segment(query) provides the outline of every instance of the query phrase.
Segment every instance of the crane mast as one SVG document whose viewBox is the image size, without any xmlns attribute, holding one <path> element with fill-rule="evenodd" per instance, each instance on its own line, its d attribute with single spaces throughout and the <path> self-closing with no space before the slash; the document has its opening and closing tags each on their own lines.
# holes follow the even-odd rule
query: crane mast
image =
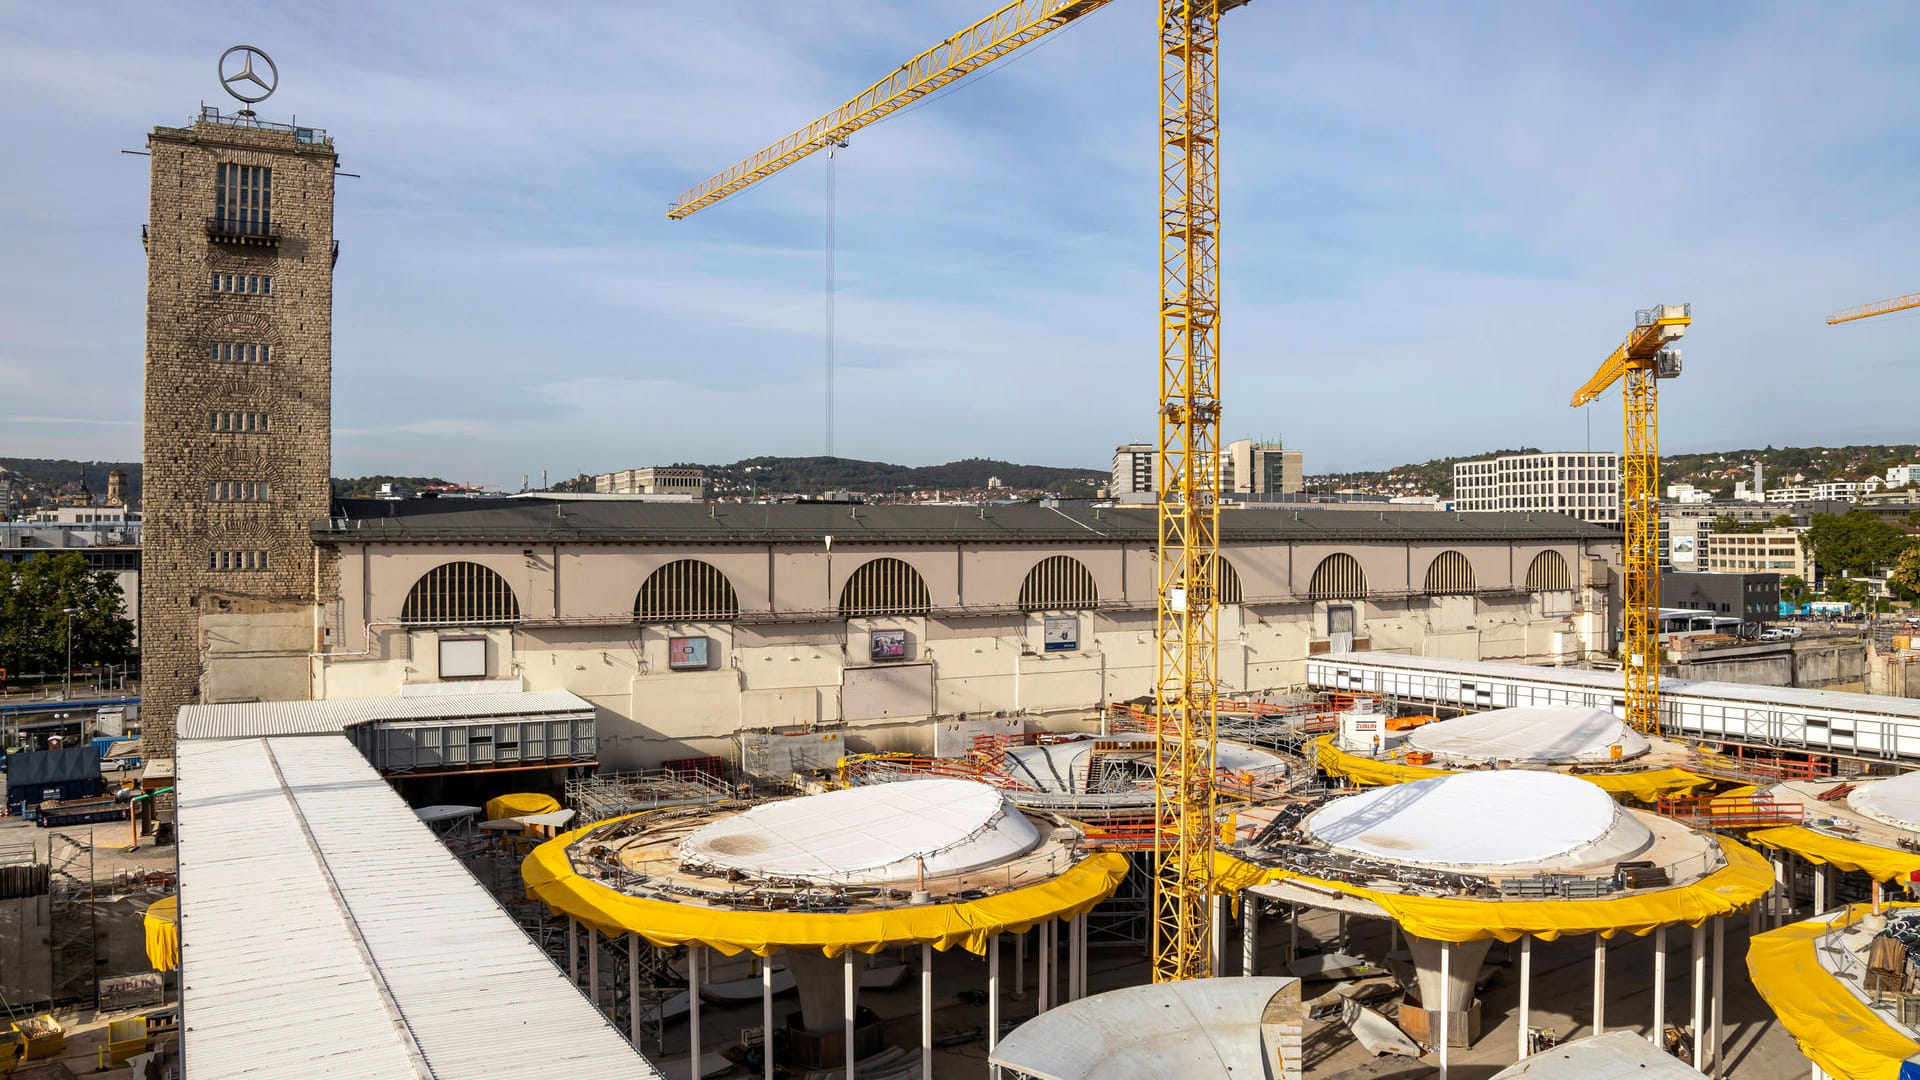
<svg viewBox="0 0 1920 1080">
<path fill-rule="evenodd" d="M 1220 386 L 1217 23 L 1221 14 L 1250 0 L 1154 0 L 1160 35 L 1160 321 L 1157 478 L 1156 819 L 1153 981 L 1203 978 L 1211 974 L 1213 860 L 1216 843 L 1217 605 Z M 685 192 L 668 210 L 668 218 L 682 219 L 772 175 L 912 102 L 1102 7 L 1111 0 L 1015 0 L 914 57 L 837 109 Z"/>
<path fill-rule="evenodd" d="M 1635 328 L 1573 397 L 1572 407 L 1586 406 L 1617 381 L 1622 383 L 1624 427 L 1620 470 L 1623 528 L 1624 608 L 1622 618 L 1622 664 L 1627 725 L 1648 734 L 1659 732 L 1659 530 L 1658 381 L 1680 374 L 1680 351 L 1666 347 L 1683 336 L 1692 319 L 1690 305 L 1664 305 L 1637 312 Z"/>
</svg>

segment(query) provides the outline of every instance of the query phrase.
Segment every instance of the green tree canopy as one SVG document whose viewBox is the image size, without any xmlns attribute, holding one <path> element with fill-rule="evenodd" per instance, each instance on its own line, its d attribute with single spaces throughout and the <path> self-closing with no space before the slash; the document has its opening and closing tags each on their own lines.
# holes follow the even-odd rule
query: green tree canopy
<svg viewBox="0 0 1920 1080">
<path fill-rule="evenodd" d="M 83 555 L 69 554 L 39 554 L 21 563 L 0 563 L 0 666 L 13 674 L 61 672 L 67 660 L 69 625 L 72 633 L 71 654 L 75 665 L 126 661 L 132 652 L 134 630 L 114 573 L 92 570 Z"/>
<path fill-rule="evenodd" d="M 1898 527 L 1864 510 L 1854 509 L 1843 515 L 1815 515 L 1807 533 L 1803 535 L 1802 542 L 1812 553 L 1823 575 L 1875 576 L 1893 564 L 1912 542 L 1912 538 Z"/>
</svg>

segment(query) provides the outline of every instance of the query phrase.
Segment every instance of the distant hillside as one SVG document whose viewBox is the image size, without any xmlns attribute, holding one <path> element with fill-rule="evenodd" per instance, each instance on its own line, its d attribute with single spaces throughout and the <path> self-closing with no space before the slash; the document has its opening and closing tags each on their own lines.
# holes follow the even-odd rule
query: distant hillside
<svg viewBox="0 0 1920 1080">
<path fill-rule="evenodd" d="M 1920 462 L 1920 444 L 1894 444 L 1832 447 L 1742 449 L 1664 456 L 1661 461 L 1661 486 L 1686 483 L 1724 498 L 1731 496 L 1735 481 L 1751 479 L 1753 462 L 1761 461 L 1766 488 L 1771 489 L 1795 483 L 1793 477 L 1802 475 L 1804 483 L 1837 480 L 1863 480 L 1870 476 L 1883 477 L 1890 466 Z M 1453 464 L 1509 454 L 1540 452 L 1535 447 L 1510 450 L 1496 450 L 1399 466 L 1389 469 L 1308 476 L 1309 490 L 1326 491 L 1349 488 L 1373 491 L 1400 490 L 1451 497 Z"/>
<path fill-rule="evenodd" d="M 1511 454 L 1538 453 L 1538 448 L 1526 448 L 1493 450 L 1484 453 L 1435 459 L 1423 463 L 1402 465 L 1386 470 L 1313 475 L 1306 478 L 1308 490 L 1314 492 L 1330 492 L 1347 488 L 1376 489 L 1398 489 L 1405 487 L 1409 494 L 1432 494 L 1451 497 L 1452 467 L 1459 462 Z"/>
<path fill-rule="evenodd" d="M 1090 495 L 1110 477 L 1102 470 L 1023 465 L 991 459 L 967 459 L 934 466 L 910 467 L 878 462 L 826 457 L 754 457 L 730 464 L 705 466 L 711 491 L 716 494 L 779 493 L 818 494 L 831 490 L 885 493 L 940 489 L 985 489 L 989 478 L 997 477 L 1005 488 L 1050 491 L 1071 495 Z"/>
<path fill-rule="evenodd" d="M 16 488 L 27 486 L 43 488 L 54 494 L 67 494 L 69 486 L 76 492 L 83 477 L 88 488 L 94 495 L 105 495 L 108 473 L 115 468 L 124 470 L 128 475 L 129 500 L 138 503 L 142 488 L 142 467 L 138 462 L 80 461 L 61 459 L 14 458 L 0 457 L 0 469 L 5 471 L 4 479 Z"/>
<path fill-rule="evenodd" d="M 435 477 L 417 477 L 376 475 L 356 478 L 332 478 L 331 482 L 335 496 L 339 498 L 363 498 L 375 495 L 383 483 L 393 483 L 417 492 L 424 487 L 448 484 L 445 480 Z"/>
</svg>

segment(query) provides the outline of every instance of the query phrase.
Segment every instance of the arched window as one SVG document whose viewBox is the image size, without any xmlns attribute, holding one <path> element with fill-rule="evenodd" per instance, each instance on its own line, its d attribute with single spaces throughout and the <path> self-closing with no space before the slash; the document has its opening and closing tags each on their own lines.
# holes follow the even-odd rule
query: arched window
<svg viewBox="0 0 1920 1080">
<path fill-rule="evenodd" d="M 1309 600 L 1357 599 L 1367 595 L 1367 584 L 1360 564 L 1351 554 L 1336 553 L 1323 559 L 1314 572 L 1309 587 Z"/>
<path fill-rule="evenodd" d="M 718 568 L 701 560 L 683 559 L 663 565 L 650 574 L 639 590 L 634 603 L 634 615 L 637 620 L 645 622 L 690 621 L 722 621 L 737 618 L 739 608 L 736 594 L 728 579 Z"/>
<path fill-rule="evenodd" d="M 1097 605 L 1097 590 L 1092 574 L 1086 566 L 1072 556 L 1056 555 L 1041 560 L 1029 571 L 1020 591 L 1019 606 L 1025 612 L 1090 609 Z"/>
<path fill-rule="evenodd" d="M 1446 550 L 1433 559 L 1426 573 L 1424 592 L 1431 596 L 1468 594 L 1476 589 L 1475 577 L 1467 558 L 1457 550 Z"/>
<path fill-rule="evenodd" d="M 1242 590 L 1241 581 L 1237 571 L 1229 561 L 1223 557 L 1216 557 L 1215 566 L 1216 588 L 1216 605 L 1221 606 L 1242 604 Z"/>
<path fill-rule="evenodd" d="M 500 624 L 516 622 L 521 618 L 519 605 L 511 587 L 499 574 L 480 564 L 462 561 L 443 564 L 426 573 L 414 584 L 405 601 L 400 618 L 401 622 L 413 624 Z"/>
<path fill-rule="evenodd" d="M 844 586 L 840 600 L 840 617 L 845 618 L 891 615 L 918 615 L 927 613 L 931 607 L 928 589 L 920 574 L 909 564 L 895 558 L 876 558 L 857 569 Z"/>
<path fill-rule="evenodd" d="M 1568 565 L 1562 555 L 1556 551 L 1548 550 L 1539 553 L 1532 561 L 1527 574 L 1526 587 L 1528 591 L 1566 591 L 1572 588 Z"/>
</svg>

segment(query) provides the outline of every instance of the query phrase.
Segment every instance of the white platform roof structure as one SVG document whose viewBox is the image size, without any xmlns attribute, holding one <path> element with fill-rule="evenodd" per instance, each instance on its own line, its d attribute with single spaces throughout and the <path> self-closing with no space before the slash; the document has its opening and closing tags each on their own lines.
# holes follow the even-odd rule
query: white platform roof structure
<svg viewBox="0 0 1920 1080">
<path fill-rule="evenodd" d="M 1610 866 L 1645 852 L 1655 840 L 1649 827 L 1621 809 L 1604 790 L 1581 779 L 1550 772 L 1505 770 L 1449 775 L 1373 789 L 1331 801 L 1306 818 L 1301 829 L 1312 838 L 1331 847 L 1378 859 L 1436 867 L 1462 868 Z"/>
<path fill-rule="evenodd" d="M 183 738 L 177 743 L 183 1069 L 192 1080 L 377 1077 L 449 1080 L 548 1075 L 584 1080 L 663 1076 L 622 1037 L 501 909 L 348 740 L 337 734 L 246 736 L 243 709 L 258 708 L 264 727 L 275 728 L 284 705 L 202 707 L 224 709 L 219 738 Z"/>
<path fill-rule="evenodd" d="M 1630 729 L 1609 710 L 1585 706 L 1532 706 L 1473 713 L 1417 728 L 1407 736 L 1408 747 L 1433 753 L 1438 760 L 1448 763 L 1491 765 L 1499 761 L 1522 766 L 1601 764 L 1644 756 L 1652 746 L 1646 737 Z"/>
<path fill-rule="evenodd" d="M 1920 772 L 1909 772 L 1891 778 L 1860 783 L 1855 790 L 1846 796 L 1849 806 L 1857 812 L 1893 827 L 1920 833 Z"/>
<path fill-rule="evenodd" d="M 406 694 L 400 697 L 182 706 L 175 726 L 178 739 L 248 738 L 273 735 L 338 734 L 360 724 L 417 721 L 451 723 L 469 720 L 525 719 L 592 719 L 596 715 L 592 704 L 566 690 L 516 692 L 488 689 L 475 693 Z"/>
<path fill-rule="evenodd" d="M 1254 976 L 1161 983 L 1110 991 L 1063 1004 L 1028 1021 L 1001 1039 L 989 1059 L 994 1065 L 1042 1080 L 1260 1080 L 1281 1074 L 1268 1063 L 1299 1047 L 1267 1046 L 1262 1023 L 1275 996 L 1293 990 L 1292 1034 L 1299 1036 L 1298 979 Z"/>
<path fill-rule="evenodd" d="M 1630 1031 L 1618 1031 L 1569 1042 L 1532 1055 L 1496 1074 L 1490 1080 L 1704 1080 L 1704 1074 L 1651 1044 L 1645 1037 Z"/>
<path fill-rule="evenodd" d="M 922 875 L 958 874 L 1003 863 L 1035 848 L 1042 841 L 1038 828 L 997 789 L 973 781 L 942 778 L 851 788 L 798 799 L 766 803 L 699 828 L 679 844 L 681 861 L 716 870 L 739 871 L 758 878 L 774 877 L 833 882 L 891 883 L 911 881 Z"/>
</svg>

